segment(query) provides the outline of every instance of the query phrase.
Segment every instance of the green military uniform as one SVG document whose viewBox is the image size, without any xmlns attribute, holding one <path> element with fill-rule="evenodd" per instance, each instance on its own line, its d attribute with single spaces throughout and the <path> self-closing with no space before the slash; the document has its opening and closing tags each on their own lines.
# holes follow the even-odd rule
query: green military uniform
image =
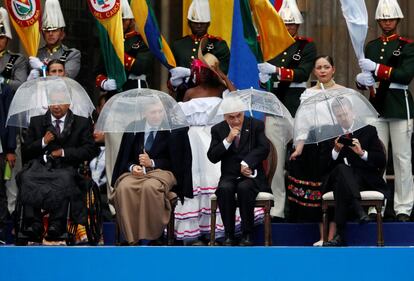
<svg viewBox="0 0 414 281">
<path fill-rule="evenodd" d="M 150 85 L 151 80 L 154 61 L 154 57 L 140 35 L 135 31 L 127 33 L 124 37 L 124 52 L 125 50 L 124 59 L 124 63 L 127 80 L 122 87 L 124 91 L 130 89 L 137 88 L 138 84 L 137 79 L 143 80 L 147 82 L 147 85 L 142 85 L 142 87 L 146 87 Z M 96 83 L 97 87 L 100 87 L 102 81 L 107 78 L 105 75 L 101 74 L 96 77 Z"/>
<path fill-rule="evenodd" d="M 28 62 L 26 58 L 21 54 L 13 53 L 7 50 L 3 50 L 5 51 L 0 52 L 0 75 L 3 76 L 5 84 L 11 86 L 9 87 L 15 92 L 21 84 L 26 81 L 27 77 L 28 69 Z"/>
<path fill-rule="evenodd" d="M 393 118 L 402 119 L 413 118 L 414 114 L 414 105 L 412 97 L 408 90 L 408 86 L 414 76 L 414 44 L 412 40 L 408 40 L 395 34 L 388 37 L 382 36 L 370 42 L 366 45 L 365 53 L 365 57 L 379 64 L 374 74 L 375 79 L 380 82 L 376 97 L 371 100 L 382 117 L 387 118 Z M 387 84 L 384 89 L 381 88 L 383 83 Z M 409 112 L 407 112 L 407 103 L 409 108 Z"/>
<path fill-rule="evenodd" d="M 277 73 L 273 74 L 270 81 L 271 83 L 271 90 L 282 102 L 286 106 L 290 113 L 294 116 L 300 103 L 300 96 L 306 88 L 306 81 L 308 80 L 313 68 L 316 55 L 316 49 L 315 45 L 310 38 L 300 37 L 295 37 L 296 42 L 279 55 L 267 62 L 281 68 L 280 75 Z"/>
<path fill-rule="evenodd" d="M 188 35 L 174 42 L 172 49 L 177 65 L 180 66 L 190 68 L 191 63 L 194 58 L 198 58 L 198 50 L 201 38 L 197 38 L 196 36 L 192 35 Z M 203 49 L 203 54 L 210 53 L 217 57 L 220 63 L 220 69 L 226 74 L 228 73 L 230 57 L 230 51 L 227 44 L 225 40 L 221 39 L 221 38 L 206 34 L 205 36 L 208 40 L 204 50 Z"/>
</svg>

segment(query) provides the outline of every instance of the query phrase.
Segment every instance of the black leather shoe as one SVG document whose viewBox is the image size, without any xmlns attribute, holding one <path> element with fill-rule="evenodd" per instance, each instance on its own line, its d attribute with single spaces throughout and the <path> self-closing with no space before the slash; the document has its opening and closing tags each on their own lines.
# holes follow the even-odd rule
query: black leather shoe
<svg viewBox="0 0 414 281">
<path fill-rule="evenodd" d="M 240 240 L 239 246 L 253 246 L 253 242 L 251 238 L 251 235 L 249 234 L 245 234 L 241 237 L 243 238 Z"/>
<path fill-rule="evenodd" d="M 323 245 L 325 247 L 337 247 L 346 246 L 346 242 L 345 241 L 340 235 L 336 234 L 333 239 L 327 242 L 324 242 Z"/>
<path fill-rule="evenodd" d="M 39 242 L 41 241 L 43 232 L 43 226 L 39 223 L 31 223 L 33 224 L 23 229 L 22 233 L 26 236 L 26 238 L 28 241 Z"/>
<path fill-rule="evenodd" d="M 409 215 L 405 214 L 398 214 L 397 217 L 397 221 L 400 222 L 409 222 L 410 220 L 410 219 Z"/>
<path fill-rule="evenodd" d="M 285 219 L 284 218 L 273 216 L 275 217 L 271 217 L 271 223 L 284 223 L 285 221 Z"/>
<path fill-rule="evenodd" d="M 222 245 L 225 246 L 234 246 L 235 244 L 235 242 L 234 235 L 231 235 L 227 233 L 225 234 L 225 238 Z"/>
<path fill-rule="evenodd" d="M 370 217 L 364 212 L 360 214 L 359 217 L 359 224 L 365 224 L 370 222 Z"/>
<path fill-rule="evenodd" d="M 373 213 L 371 213 L 368 215 L 370 222 L 375 222 L 377 219 L 377 214 Z"/>
<path fill-rule="evenodd" d="M 50 225 L 48 228 L 47 235 L 45 238 L 46 240 L 51 241 L 55 241 L 64 240 L 65 238 L 63 233 L 58 226 L 54 225 Z"/>
</svg>

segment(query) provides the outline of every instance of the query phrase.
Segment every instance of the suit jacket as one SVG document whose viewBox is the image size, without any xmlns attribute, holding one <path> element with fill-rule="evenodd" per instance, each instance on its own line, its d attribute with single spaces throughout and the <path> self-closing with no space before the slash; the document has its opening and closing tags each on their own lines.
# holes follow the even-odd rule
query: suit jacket
<svg viewBox="0 0 414 281">
<path fill-rule="evenodd" d="M 177 179 L 177 185 L 172 190 L 183 200 L 184 196 L 189 198 L 193 198 L 191 167 L 192 160 L 190 144 L 187 133 L 187 129 L 178 129 L 173 131 L 158 131 L 156 135 L 150 151 L 146 151 L 151 159 L 153 159 L 155 165 L 154 169 L 159 169 L 171 171 Z M 144 132 L 138 133 L 124 133 L 113 172 L 111 185 L 114 186 L 116 181 L 123 173 L 128 172 L 131 165 L 138 164 L 138 155 L 143 153 L 144 145 Z"/>
<path fill-rule="evenodd" d="M 225 120 L 212 127 L 211 131 L 212 139 L 207 155 L 210 161 L 214 163 L 221 161 L 221 176 L 220 180 L 231 179 L 236 179 L 242 176 L 240 172 L 240 166 L 242 161 L 245 161 L 252 170 L 252 171 L 257 170 L 257 176 L 253 179 L 256 183 L 260 191 L 271 192 L 266 180 L 262 162 L 266 159 L 270 151 L 269 142 L 264 133 L 264 123 L 256 119 L 248 117 L 245 117 L 242 127 L 239 146 L 237 149 L 233 142 L 227 150 L 222 142 L 228 135 L 231 129 Z"/>
<path fill-rule="evenodd" d="M 44 115 L 32 117 L 30 123 L 27 134 L 24 140 L 24 144 L 22 148 L 22 153 L 24 161 L 26 162 L 33 159 L 42 159 L 44 154 L 49 154 L 54 150 L 62 148 L 64 149 L 64 156 L 55 160 L 62 166 L 71 166 L 76 168 L 85 161 L 90 161 L 99 154 L 99 150 L 95 145 L 92 133 L 92 127 L 91 120 L 80 116 L 75 115 L 69 110 L 66 116 L 64 127 L 59 138 L 56 138 L 42 149 L 42 139 L 47 131 L 50 131 L 56 135 L 55 127 L 52 124 L 50 110 Z"/>
<path fill-rule="evenodd" d="M 362 180 L 364 186 L 360 186 L 361 190 L 374 190 L 382 192 L 387 198 L 388 194 L 388 190 L 385 182 L 382 177 L 384 169 L 386 165 L 386 156 L 381 142 L 378 137 L 376 128 L 370 125 L 369 125 L 356 131 L 352 134 L 352 138 L 358 139 L 362 148 L 368 152 L 368 160 L 366 161 L 353 152 L 349 147 L 345 146 L 342 148 L 336 160 L 331 160 L 330 167 L 332 169 L 337 165 L 344 162 L 344 158 L 346 158 L 348 162 L 355 172 Z M 327 184 L 323 185 L 328 188 L 330 179 L 328 175 Z M 335 142 L 331 141 L 331 147 L 333 148 Z"/>
<path fill-rule="evenodd" d="M 13 98 L 14 92 L 10 86 L 6 85 L 1 85 L 0 104 L 0 134 L 1 142 L 3 153 L 14 153 L 16 148 L 16 128 L 10 126 L 6 128 L 6 121 L 8 112 L 11 102 Z"/>
</svg>

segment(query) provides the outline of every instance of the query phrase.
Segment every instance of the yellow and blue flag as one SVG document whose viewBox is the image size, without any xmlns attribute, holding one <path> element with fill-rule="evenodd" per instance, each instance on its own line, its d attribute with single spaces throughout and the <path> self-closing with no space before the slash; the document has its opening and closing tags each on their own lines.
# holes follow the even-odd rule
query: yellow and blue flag
<svg viewBox="0 0 414 281">
<path fill-rule="evenodd" d="M 161 63 L 169 69 L 177 66 L 174 57 L 170 48 L 166 41 L 160 32 L 157 21 L 151 6 L 148 0 L 131 0 L 130 5 L 138 30 L 144 41 L 150 50 Z"/>
</svg>

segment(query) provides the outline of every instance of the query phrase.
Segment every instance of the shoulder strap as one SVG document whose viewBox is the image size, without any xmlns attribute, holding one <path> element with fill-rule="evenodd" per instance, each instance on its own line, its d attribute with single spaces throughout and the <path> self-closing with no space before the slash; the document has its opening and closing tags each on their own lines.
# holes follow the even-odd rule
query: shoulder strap
<svg viewBox="0 0 414 281">
<path fill-rule="evenodd" d="M 65 50 L 61 56 L 60 56 L 59 60 L 63 62 L 64 63 L 66 62 L 67 58 L 72 51 L 73 50 Z"/>
<path fill-rule="evenodd" d="M 11 78 L 12 70 L 14 65 L 16 61 L 19 57 L 19 55 L 18 55 L 14 54 L 16 55 L 11 55 L 10 58 L 3 71 L 1 74 L 4 78 L 9 79 Z"/>
</svg>

